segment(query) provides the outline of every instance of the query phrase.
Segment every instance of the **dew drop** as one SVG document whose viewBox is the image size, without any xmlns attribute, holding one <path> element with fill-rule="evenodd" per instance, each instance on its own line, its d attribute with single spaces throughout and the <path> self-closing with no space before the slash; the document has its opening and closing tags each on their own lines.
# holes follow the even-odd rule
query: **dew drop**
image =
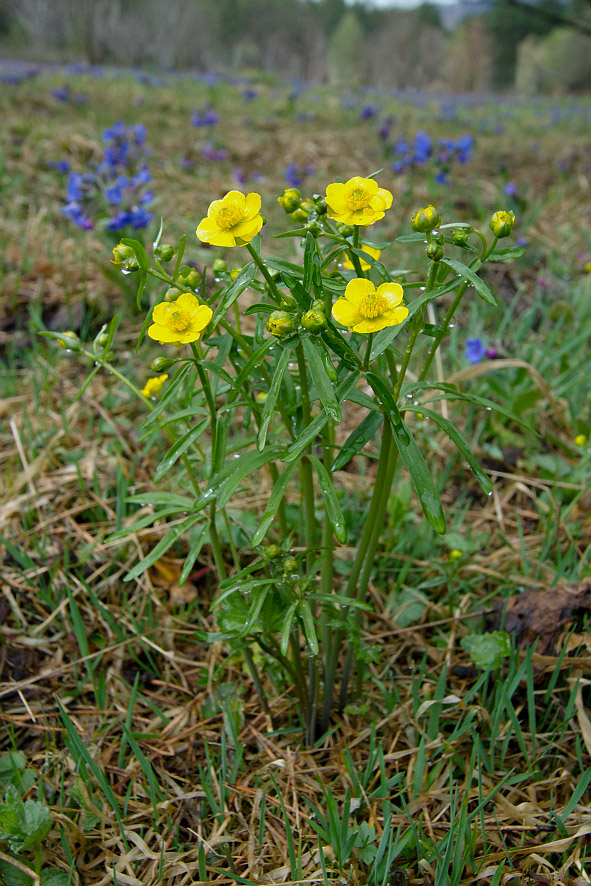
<svg viewBox="0 0 591 886">
<path fill-rule="evenodd" d="M 492 411 L 492 407 L 488 406 L 487 408 L 486 406 L 486 411 Z"/>
<path fill-rule="evenodd" d="M 413 401 L 413 405 L 415 406 L 419 405 L 419 401 L 416 399 L 414 400 Z"/>
<path fill-rule="evenodd" d="M 419 286 L 419 291 L 426 291 L 426 287 L 425 286 L 421 286 L 420 288 Z"/>
<path fill-rule="evenodd" d="M 234 454 L 233 453 L 232 458 L 236 459 L 240 458 L 240 455 L 238 454 Z"/>
<path fill-rule="evenodd" d="M 448 328 L 452 329 L 455 328 L 455 324 L 454 323 L 450 323 L 448 326 Z"/>
<path fill-rule="evenodd" d="M 490 491 L 487 493 L 488 497 L 491 497 L 493 493 L 491 492 L 493 491 Z"/>
<path fill-rule="evenodd" d="M 412 399 L 414 395 L 413 393 L 409 393 L 406 395 L 407 399 Z"/>
</svg>

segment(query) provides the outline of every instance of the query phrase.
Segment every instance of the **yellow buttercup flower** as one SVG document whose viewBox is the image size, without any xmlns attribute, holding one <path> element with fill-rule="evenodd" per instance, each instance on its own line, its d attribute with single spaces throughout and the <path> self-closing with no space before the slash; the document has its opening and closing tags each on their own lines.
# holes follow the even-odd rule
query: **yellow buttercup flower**
<svg viewBox="0 0 591 886">
<path fill-rule="evenodd" d="M 328 185 L 326 191 L 327 214 L 337 221 L 347 225 L 370 225 L 384 217 L 386 209 L 391 208 L 393 197 L 392 192 L 379 187 L 375 180 L 357 176 L 352 178 L 344 184 L 336 183 Z"/>
<path fill-rule="evenodd" d="M 156 395 L 161 389 L 169 376 L 168 374 L 162 374 L 160 376 L 148 379 L 144 387 L 141 392 L 144 397 L 150 398 Z"/>
<path fill-rule="evenodd" d="M 376 288 L 372 282 L 364 278 L 355 278 L 349 282 L 346 288 L 344 297 L 338 298 L 332 309 L 332 314 L 336 321 L 358 333 L 373 333 L 387 327 L 399 325 L 409 313 L 408 309 L 402 304 L 403 296 L 403 290 L 401 285 L 397 283 L 385 283 Z"/>
<path fill-rule="evenodd" d="M 364 245 L 359 248 L 365 253 L 375 260 L 379 260 L 381 254 L 381 250 L 365 245 Z M 355 269 L 351 259 L 348 255 L 342 266 L 347 269 L 353 270 Z M 360 256 L 359 258 L 362 270 L 367 270 L 372 266 Z"/>
<path fill-rule="evenodd" d="M 161 343 L 174 343 L 180 345 L 196 341 L 200 338 L 200 334 L 210 322 L 213 312 L 207 305 L 201 305 L 194 294 L 185 291 L 174 303 L 163 302 L 155 306 L 152 317 L 154 323 L 148 329 L 149 337 Z"/>
<path fill-rule="evenodd" d="M 202 241 L 217 246 L 231 247 L 244 245 L 250 242 L 261 229 L 263 224 L 263 219 L 259 212 L 261 205 L 261 196 L 254 192 L 247 195 L 233 189 L 225 195 L 223 199 L 214 201 L 209 206 L 207 217 L 201 221 L 196 231 L 197 237 Z"/>
<path fill-rule="evenodd" d="M 574 439 L 575 445 L 580 446 L 585 446 L 587 442 L 587 437 L 583 434 L 578 434 Z"/>
</svg>

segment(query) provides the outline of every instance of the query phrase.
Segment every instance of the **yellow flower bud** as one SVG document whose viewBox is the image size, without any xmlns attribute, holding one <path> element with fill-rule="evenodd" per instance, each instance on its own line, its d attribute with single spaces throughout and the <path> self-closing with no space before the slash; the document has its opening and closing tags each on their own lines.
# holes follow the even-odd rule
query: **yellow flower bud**
<svg viewBox="0 0 591 886">
<path fill-rule="evenodd" d="M 433 205 L 429 204 L 427 207 L 418 209 L 411 217 L 413 231 L 424 233 L 432 231 L 441 224 L 441 219 L 439 214 Z"/>
<path fill-rule="evenodd" d="M 452 561 L 459 561 L 464 556 L 462 551 L 458 549 L 454 549 L 449 552 L 449 559 Z"/>
<path fill-rule="evenodd" d="M 278 202 L 281 207 L 287 213 L 293 213 L 300 207 L 301 201 L 301 193 L 299 189 L 295 188 L 291 188 L 284 190 L 283 195 L 278 198 Z"/>
<path fill-rule="evenodd" d="M 272 335 L 278 338 L 282 338 L 294 332 L 298 329 L 298 318 L 294 315 L 285 311 L 274 311 L 269 317 L 266 326 L 267 331 Z"/>
<path fill-rule="evenodd" d="M 515 214 L 511 211 L 496 211 L 493 215 L 489 223 L 489 226 L 495 236 L 500 239 L 509 236 L 515 222 Z"/>
<path fill-rule="evenodd" d="M 69 330 L 61 334 L 65 337 L 59 340 L 59 346 L 63 349 L 72 351 L 76 351 L 80 349 L 80 341 L 78 335 L 74 332 Z"/>
<path fill-rule="evenodd" d="M 583 434 L 579 434 L 574 438 L 575 445 L 580 446 L 585 446 L 587 442 L 587 437 Z"/>
<path fill-rule="evenodd" d="M 122 264 L 131 258 L 135 257 L 135 253 L 133 249 L 129 246 L 124 245 L 123 243 L 119 243 L 113 250 L 113 263 L 118 264 Z"/>
</svg>

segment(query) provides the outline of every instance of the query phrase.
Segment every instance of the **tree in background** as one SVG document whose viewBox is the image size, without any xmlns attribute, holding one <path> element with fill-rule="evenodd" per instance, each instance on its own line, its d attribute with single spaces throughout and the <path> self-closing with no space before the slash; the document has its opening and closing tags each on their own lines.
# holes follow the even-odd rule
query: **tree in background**
<svg viewBox="0 0 591 886">
<path fill-rule="evenodd" d="M 559 13 L 562 8 L 559 0 L 539 0 L 537 4 L 515 3 L 510 0 L 497 0 L 484 18 L 491 34 L 493 43 L 492 86 L 498 89 L 508 89 L 514 85 L 517 61 L 517 48 L 523 40 L 531 35 L 540 37 L 549 33 L 553 27 L 552 16 Z M 536 14 L 531 10 L 535 6 L 542 10 L 542 14 Z"/>
<path fill-rule="evenodd" d="M 444 78 L 446 83 L 451 89 L 463 92 L 476 91 L 486 91 L 490 89 L 494 46 L 491 34 L 482 16 L 468 18 L 462 21 L 449 38 L 449 50 L 446 54 L 444 68 Z"/>
</svg>

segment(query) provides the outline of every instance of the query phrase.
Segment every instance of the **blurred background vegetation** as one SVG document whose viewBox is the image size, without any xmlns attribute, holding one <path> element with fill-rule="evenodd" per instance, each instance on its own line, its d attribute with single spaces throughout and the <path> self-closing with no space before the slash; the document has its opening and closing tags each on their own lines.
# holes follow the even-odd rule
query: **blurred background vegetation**
<svg viewBox="0 0 591 886">
<path fill-rule="evenodd" d="M 0 0 L 0 52 L 4 57 L 49 62 L 78 61 L 87 63 L 242 73 L 250 69 L 303 80 L 350 86 L 368 85 L 384 89 L 427 88 L 443 91 L 484 91 L 515 90 L 523 94 L 591 91 L 591 0 L 464 0 L 439 5 L 424 3 L 414 8 L 386 8 L 335 0 L 167 0 L 166 4 L 158 0 Z"/>
</svg>

